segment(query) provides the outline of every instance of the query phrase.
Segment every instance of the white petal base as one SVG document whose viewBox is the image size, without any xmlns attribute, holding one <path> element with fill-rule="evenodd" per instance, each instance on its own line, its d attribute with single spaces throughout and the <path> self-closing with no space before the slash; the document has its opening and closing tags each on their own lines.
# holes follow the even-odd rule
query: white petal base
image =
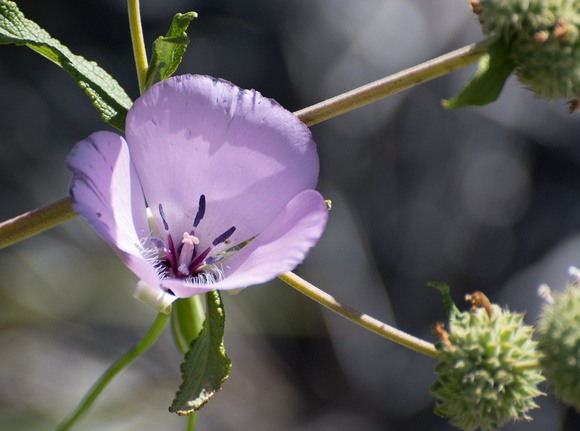
<svg viewBox="0 0 580 431">
<path fill-rule="evenodd" d="M 177 297 L 165 293 L 156 288 L 152 288 L 143 281 L 138 281 L 133 297 L 137 299 L 157 312 L 165 314 L 170 314 L 172 307 L 172 303 Z"/>
</svg>

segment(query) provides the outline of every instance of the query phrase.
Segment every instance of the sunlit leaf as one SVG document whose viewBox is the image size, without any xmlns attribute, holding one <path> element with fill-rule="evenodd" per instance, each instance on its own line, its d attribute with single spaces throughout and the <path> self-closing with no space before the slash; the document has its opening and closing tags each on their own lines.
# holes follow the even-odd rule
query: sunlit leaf
<svg viewBox="0 0 580 431">
<path fill-rule="evenodd" d="M 186 415 L 201 408 L 215 393 L 221 389 L 221 385 L 228 376 L 231 366 L 231 362 L 225 352 L 223 336 L 224 336 L 225 313 L 218 290 L 206 293 L 206 316 L 203 328 L 185 356 L 185 361 L 181 366 L 182 377 L 183 381 L 169 410 L 182 415 Z"/>
<path fill-rule="evenodd" d="M 14 2 L 3 0 L 0 3 L 0 44 L 9 44 L 24 45 L 28 47 L 52 61 L 68 72 L 91 99 L 95 107 L 99 112 L 103 120 L 118 129 L 123 131 L 125 127 L 125 119 L 128 109 L 132 106 L 132 101 L 119 84 L 106 72 L 95 63 L 73 53 L 34 22 L 25 18 Z"/>
<path fill-rule="evenodd" d="M 166 36 L 157 38 L 153 45 L 152 57 L 147 72 L 145 90 L 152 85 L 169 77 L 175 72 L 190 41 L 185 32 L 189 24 L 198 15 L 194 12 L 189 12 L 184 14 L 179 13 L 175 15 L 169 30 Z"/>
</svg>

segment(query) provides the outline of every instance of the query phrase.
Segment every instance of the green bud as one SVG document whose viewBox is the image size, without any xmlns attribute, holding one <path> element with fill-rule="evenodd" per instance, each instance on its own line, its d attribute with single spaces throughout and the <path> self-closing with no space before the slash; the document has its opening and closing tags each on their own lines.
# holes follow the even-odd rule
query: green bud
<svg viewBox="0 0 580 431">
<path fill-rule="evenodd" d="M 487 35 L 493 34 L 504 41 L 510 50 L 509 58 L 517 64 L 516 74 L 524 85 L 542 98 L 555 99 L 564 97 L 576 100 L 580 94 L 580 0 L 470 0 L 470 3 L 482 26 L 483 33 Z"/>
<path fill-rule="evenodd" d="M 439 362 L 435 367 L 437 379 L 430 391 L 436 400 L 435 414 L 449 418 L 452 424 L 465 431 L 482 430 L 496 430 L 508 422 L 523 419 L 529 420 L 528 411 L 537 407 L 533 399 L 542 394 L 536 387 L 543 379 L 538 366 L 539 355 L 536 349 L 536 342 L 532 340 L 533 327 L 523 324 L 523 314 L 511 312 L 493 304 L 488 303 L 483 307 L 473 307 L 471 312 L 458 312 L 450 313 L 449 329 L 452 333 L 448 334 L 439 327 L 438 334 L 443 341 L 437 345 Z"/>
<path fill-rule="evenodd" d="M 539 349 L 544 355 L 542 362 L 547 379 L 555 395 L 568 405 L 580 410 L 580 286 L 577 278 L 561 293 L 553 295 L 551 302 L 544 306 L 543 313 L 537 325 Z"/>
</svg>

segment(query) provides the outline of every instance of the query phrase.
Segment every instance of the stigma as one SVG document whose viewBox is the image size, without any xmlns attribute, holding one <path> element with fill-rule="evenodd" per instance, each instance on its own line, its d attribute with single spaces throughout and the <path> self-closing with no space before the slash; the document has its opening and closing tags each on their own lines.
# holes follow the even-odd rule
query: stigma
<svg viewBox="0 0 580 431">
<path fill-rule="evenodd" d="M 182 242 L 182 247 L 179 256 L 179 264 L 177 269 L 179 274 L 186 277 L 190 275 L 189 267 L 193 258 L 195 249 L 195 245 L 199 244 L 199 239 L 195 236 L 184 231 Z"/>
</svg>

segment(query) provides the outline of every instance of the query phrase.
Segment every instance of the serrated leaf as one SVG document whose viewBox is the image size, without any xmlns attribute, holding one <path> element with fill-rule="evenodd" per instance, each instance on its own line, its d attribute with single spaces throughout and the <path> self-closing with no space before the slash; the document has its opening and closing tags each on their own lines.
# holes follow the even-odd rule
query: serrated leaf
<svg viewBox="0 0 580 431">
<path fill-rule="evenodd" d="M 169 77 L 175 72 L 190 41 L 185 32 L 190 22 L 197 17 L 197 13 L 193 12 L 189 12 L 184 14 L 178 13 L 174 16 L 171 26 L 166 36 L 157 38 L 153 44 L 152 57 L 147 72 L 146 79 L 145 90 L 154 84 L 162 81 Z"/>
<path fill-rule="evenodd" d="M 445 283 L 441 282 L 436 282 L 432 281 L 428 283 L 428 286 L 433 287 L 439 290 L 441 294 L 444 306 L 448 319 L 451 320 L 457 316 L 460 312 L 452 299 L 450 294 L 450 290 L 449 286 Z"/>
<path fill-rule="evenodd" d="M 8 44 L 25 45 L 60 66 L 71 75 L 91 99 L 93 104 L 100 114 L 103 120 L 119 130 L 124 131 L 125 125 L 125 119 L 128 109 L 132 106 L 132 101 L 119 84 L 106 72 L 96 64 L 72 53 L 71 51 L 34 22 L 25 18 L 13 1 L 0 0 L 0 44 Z"/>
<path fill-rule="evenodd" d="M 504 41 L 501 39 L 491 45 L 487 53 L 480 58 L 478 65 L 478 69 L 465 86 L 459 95 L 449 100 L 444 100 L 441 104 L 447 109 L 451 109 L 468 106 L 481 106 L 494 102 L 499 96 L 507 78 L 511 75 L 516 65 L 508 56 L 509 51 Z"/>
<path fill-rule="evenodd" d="M 223 336 L 224 334 L 225 314 L 218 290 L 206 293 L 206 316 L 202 330 L 192 344 L 190 350 L 186 353 L 184 362 L 181 366 L 182 377 L 183 381 L 169 410 L 180 415 L 187 415 L 203 407 L 215 393 L 221 389 L 221 385 L 228 376 L 231 366 L 231 362 L 225 352 Z"/>
</svg>

